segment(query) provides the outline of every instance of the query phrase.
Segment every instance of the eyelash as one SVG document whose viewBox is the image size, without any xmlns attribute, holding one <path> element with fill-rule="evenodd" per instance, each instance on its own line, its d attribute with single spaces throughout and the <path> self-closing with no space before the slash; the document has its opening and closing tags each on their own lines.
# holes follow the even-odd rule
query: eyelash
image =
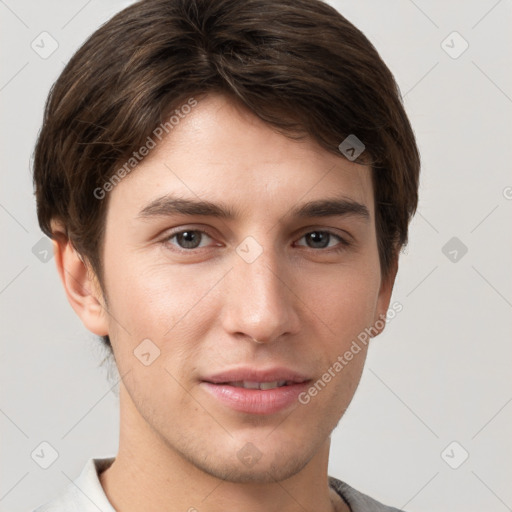
<svg viewBox="0 0 512 512">
<path fill-rule="evenodd" d="M 340 243 L 333 248 L 315 248 L 304 246 L 300 246 L 318 252 L 333 252 L 338 253 L 343 251 L 350 247 L 353 244 L 336 233 L 329 230 L 316 229 L 305 233 L 299 238 L 299 240 L 312 233 L 326 233 L 338 239 Z M 208 231 L 200 229 L 181 229 L 181 230 L 173 232 L 166 236 L 162 242 L 165 245 L 173 245 L 175 250 L 182 253 L 190 253 L 203 248 L 196 248 L 184 249 L 169 242 L 178 235 L 187 232 L 191 232 L 205 234 L 212 239 L 215 239 Z"/>
</svg>

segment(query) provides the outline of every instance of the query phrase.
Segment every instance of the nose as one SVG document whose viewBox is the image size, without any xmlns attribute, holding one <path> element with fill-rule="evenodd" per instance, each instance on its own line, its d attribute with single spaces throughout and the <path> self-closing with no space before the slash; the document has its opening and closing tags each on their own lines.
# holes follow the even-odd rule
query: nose
<svg viewBox="0 0 512 512">
<path fill-rule="evenodd" d="M 299 329 L 299 322 L 298 307 L 300 302 L 294 290 L 293 275 L 286 267 L 286 262 L 272 250 L 266 248 L 252 263 L 237 254 L 233 254 L 234 266 L 226 277 L 223 290 L 224 302 L 221 318 L 225 331 L 234 336 L 267 344 L 277 340 L 285 335 L 289 335 L 297 333 Z"/>
</svg>

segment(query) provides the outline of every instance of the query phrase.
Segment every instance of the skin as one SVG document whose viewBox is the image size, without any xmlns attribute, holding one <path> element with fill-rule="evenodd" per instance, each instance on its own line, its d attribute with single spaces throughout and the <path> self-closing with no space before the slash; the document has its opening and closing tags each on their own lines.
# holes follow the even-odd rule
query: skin
<svg viewBox="0 0 512 512">
<path fill-rule="evenodd" d="M 105 273 L 104 289 L 63 236 L 55 242 L 56 263 L 70 303 L 88 330 L 98 335 L 109 334 L 120 374 L 120 439 L 118 456 L 112 466 L 100 475 L 101 484 L 114 507 L 120 512 L 157 511 L 244 512 L 349 511 L 348 507 L 328 486 L 327 476 L 330 436 L 356 392 L 366 356 L 365 348 L 307 405 L 296 403 L 291 408 L 264 416 L 237 412 L 218 402 L 200 387 L 201 377 L 241 365 L 260 367 L 285 366 L 318 380 L 360 333 L 387 313 L 397 267 L 396 263 L 386 281 L 381 278 L 376 236 L 374 198 L 369 168 L 323 150 L 311 139 L 294 141 L 277 132 L 230 99 L 219 94 L 206 96 L 147 157 L 109 193 L 103 256 Z M 141 218 L 137 215 L 150 201 L 168 193 L 225 204 L 237 212 L 235 219 L 179 215 Z M 293 208 L 307 201 L 344 197 L 365 205 L 371 215 L 367 221 L 357 216 L 298 218 L 286 216 Z M 248 264 L 235 250 L 248 235 L 254 238 L 264 251 L 254 262 Z M 160 349 L 160 356 L 146 367 L 133 353 L 143 339 L 149 339 Z M 262 458 L 250 468 L 243 464 L 236 455 L 249 441 L 259 449 Z M 207 235 L 196 233 L 200 246 L 190 249 L 175 234 L 180 231 L 207 230 Z M 311 241 L 311 234 L 324 230 L 332 232 L 325 247 Z M 353 243 L 343 247 L 336 234 Z"/>
</svg>

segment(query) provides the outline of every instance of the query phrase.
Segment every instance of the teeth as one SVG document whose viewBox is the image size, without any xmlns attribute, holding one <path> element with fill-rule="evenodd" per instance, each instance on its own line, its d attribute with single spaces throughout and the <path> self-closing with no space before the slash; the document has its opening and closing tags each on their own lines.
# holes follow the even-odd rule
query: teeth
<svg viewBox="0 0 512 512">
<path fill-rule="evenodd" d="M 248 389 L 259 389 L 260 385 L 258 382 L 244 381 L 240 381 L 240 386 L 238 387 L 242 387 Z"/>
<path fill-rule="evenodd" d="M 260 389 L 264 390 L 267 389 L 273 389 L 275 388 L 284 386 L 286 383 L 286 381 L 275 381 L 273 382 L 261 383 L 260 385 Z"/>
<path fill-rule="evenodd" d="M 248 389 L 256 389 L 265 390 L 272 389 L 286 385 L 287 381 L 283 380 L 282 381 L 266 382 L 239 381 L 227 383 L 230 385 L 237 387 Z"/>
</svg>

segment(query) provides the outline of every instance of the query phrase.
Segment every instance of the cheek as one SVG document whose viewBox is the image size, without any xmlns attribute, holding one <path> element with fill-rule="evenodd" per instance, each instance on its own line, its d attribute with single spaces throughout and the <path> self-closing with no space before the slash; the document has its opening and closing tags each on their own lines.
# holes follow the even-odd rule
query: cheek
<svg viewBox="0 0 512 512">
<path fill-rule="evenodd" d="M 211 293 L 226 271 L 221 268 L 191 265 L 172 265 L 168 262 L 156 263 L 142 259 L 130 258 L 116 259 L 112 253 L 109 262 L 117 262 L 106 268 L 106 275 L 110 276 L 106 284 L 109 297 L 109 304 L 111 337 L 121 337 L 123 350 L 132 349 L 144 339 L 150 338 L 164 353 L 172 338 L 173 350 L 180 351 L 179 339 L 198 338 L 208 321 L 214 314 L 212 307 L 204 308 L 203 302 L 212 306 Z M 189 350 L 195 348 L 188 342 Z"/>
<path fill-rule="evenodd" d="M 322 280 L 323 286 L 309 286 L 308 296 L 309 305 L 334 338 L 334 343 L 339 345 L 340 342 L 348 343 L 373 322 L 376 309 L 380 282 L 380 273 L 369 266 L 367 271 L 361 270 L 357 271 L 353 268 L 341 269 L 336 276 L 331 275 Z"/>
<path fill-rule="evenodd" d="M 110 265 L 105 271 L 109 278 L 106 284 L 109 293 L 111 312 L 121 319 L 122 318 L 127 322 L 135 325 L 139 322 L 156 317 L 161 317 L 172 313 L 168 305 L 172 304 L 178 305 L 182 302 L 176 298 L 183 299 L 189 289 L 183 286 L 183 281 L 179 273 L 173 276 L 169 269 L 162 266 L 158 268 L 148 265 L 146 261 L 132 257 L 118 258 L 113 254 L 109 257 Z"/>
</svg>

